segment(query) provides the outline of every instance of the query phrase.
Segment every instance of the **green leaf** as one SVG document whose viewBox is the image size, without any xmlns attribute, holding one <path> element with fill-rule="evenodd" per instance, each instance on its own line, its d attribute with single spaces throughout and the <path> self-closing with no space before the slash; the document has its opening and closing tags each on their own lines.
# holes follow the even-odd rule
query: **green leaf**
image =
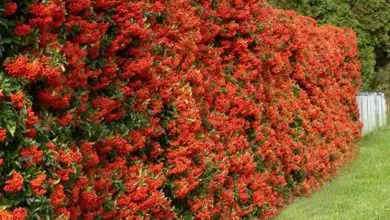
<svg viewBox="0 0 390 220">
<path fill-rule="evenodd" d="M 15 135 L 16 128 L 17 126 L 16 121 L 8 121 L 8 124 L 7 122 L 6 127 L 11 136 L 14 137 Z"/>
</svg>

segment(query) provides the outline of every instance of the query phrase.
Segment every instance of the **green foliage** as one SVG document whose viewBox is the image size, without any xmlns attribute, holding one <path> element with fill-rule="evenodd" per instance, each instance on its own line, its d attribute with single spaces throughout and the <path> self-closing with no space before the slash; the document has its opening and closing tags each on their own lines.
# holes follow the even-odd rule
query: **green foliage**
<svg viewBox="0 0 390 220">
<path fill-rule="evenodd" d="M 385 97 L 390 97 L 390 63 L 382 68 L 377 72 L 376 73 L 375 78 L 377 86 L 378 84 L 377 88 L 379 91 L 383 91 L 385 95 Z"/>
<path fill-rule="evenodd" d="M 269 2 L 274 6 L 286 9 L 293 9 L 303 14 L 317 19 L 319 24 L 324 24 L 328 23 L 342 27 L 352 27 L 358 34 L 359 42 L 360 58 L 362 65 L 362 72 L 363 86 L 362 90 L 373 90 L 378 89 L 379 82 L 376 77 L 378 71 L 388 64 L 390 60 L 390 2 L 385 0 L 372 0 L 368 1 L 364 0 L 270 0 Z"/>
<path fill-rule="evenodd" d="M 16 52 L 20 43 L 15 37 L 11 36 L 13 26 L 14 28 L 14 21 L 12 21 L 8 20 L 2 17 L 0 17 L 0 60 L 2 60 L 5 56 L 6 58 L 9 52 Z"/>
<path fill-rule="evenodd" d="M 30 5 L 31 0 L 24 0 L 26 1 L 21 1 L 18 4 L 19 9 L 17 10 L 21 13 L 18 13 L 9 17 L 4 17 L 1 12 L 5 11 L 3 1 L 0 1 L 0 63 L 7 57 L 11 57 L 18 53 L 20 49 L 28 45 L 37 44 L 36 36 L 36 32 L 29 36 L 23 37 L 19 37 L 15 36 L 14 31 L 16 24 L 16 20 L 22 21 L 26 20 L 27 16 L 27 10 L 29 3 Z"/>
</svg>

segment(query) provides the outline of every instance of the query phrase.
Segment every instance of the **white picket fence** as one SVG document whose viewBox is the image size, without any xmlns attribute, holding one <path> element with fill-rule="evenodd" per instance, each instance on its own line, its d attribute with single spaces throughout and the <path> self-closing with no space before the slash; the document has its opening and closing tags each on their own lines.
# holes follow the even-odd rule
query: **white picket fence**
<svg viewBox="0 0 390 220">
<path fill-rule="evenodd" d="M 357 101 L 359 108 L 360 116 L 360 120 L 363 124 L 362 133 L 364 135 L 371 133 L 381 127 L 387 125 L 387 108 L 386 101 L 385 97 L 383 93 L 379 93 L 373 92 L 375 93 L 359 93 L 357 97 Z"/>
</svg>

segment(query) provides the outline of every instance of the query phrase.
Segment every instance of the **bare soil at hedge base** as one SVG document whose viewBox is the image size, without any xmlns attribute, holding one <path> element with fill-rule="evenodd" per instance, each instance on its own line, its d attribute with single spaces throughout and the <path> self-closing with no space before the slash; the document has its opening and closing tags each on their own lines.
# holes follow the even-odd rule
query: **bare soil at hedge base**
<svg viewBox="0 0 390 220">
<path fill-rule="evenodd" d="M 356 156 L 355 161 L 341 169 L 339 175 L 324 185 L 323 189 L 314 193 L 311 198 L 303 198 L 294 202 L 280 213 L 274 220 L 295 220 L 308 219 L 312 220 L 351 219 L 357 220 L 364 219 L 389 219 L 390 211 L 390 159 L 390 127 L 386 127 L 364 138 L 360 143 L 360 150 Z"/>
</svg>

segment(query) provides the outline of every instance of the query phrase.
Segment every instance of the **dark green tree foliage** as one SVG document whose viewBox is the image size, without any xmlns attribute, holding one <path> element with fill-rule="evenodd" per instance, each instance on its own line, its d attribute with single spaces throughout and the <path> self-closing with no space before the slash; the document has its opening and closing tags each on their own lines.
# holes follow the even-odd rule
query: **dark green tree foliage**
<svg viewBox="0 0 390 220">
<path fill-rule="evenodd" d="M 310 16 L 318 20 L 319 24 L 329 23 L 337 26 L 346 27 L 352 27 L 358 34 L 359 42 L 360 58 L 362 65 L 362 71 L 363 85 L 362 90 L 372 90 L 384 88 L 383 84 L 389 84 L 388 80 L 385 82 L 381 81 L 378 73 L 390 62 L 390 0 L 270 0 L 269 2 L 274 6 L 285 9 L 292 9 L 297 11 L 302 14 Z"/>
</svg>

